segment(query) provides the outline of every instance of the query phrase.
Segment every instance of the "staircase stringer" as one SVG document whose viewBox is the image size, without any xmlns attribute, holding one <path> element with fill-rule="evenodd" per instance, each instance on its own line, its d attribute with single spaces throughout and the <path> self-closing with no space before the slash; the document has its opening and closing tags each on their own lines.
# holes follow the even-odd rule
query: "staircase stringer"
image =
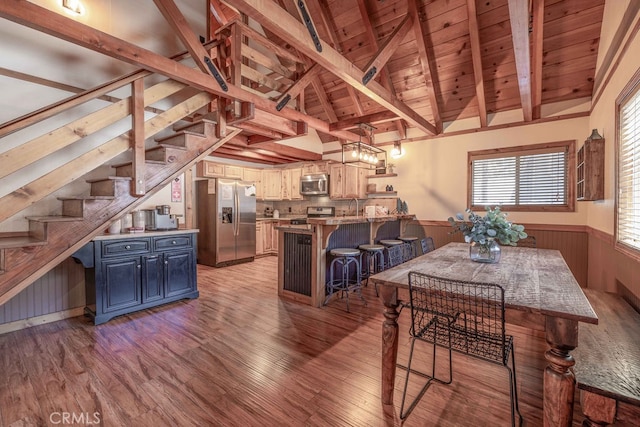
<svg viewBox="0 0 640 427">
<path fill-rule="evenodd" d="M 97 235 L 102 233 L 107 223 L 119 214 L 135 209 L 171 182 L 213 151 L 240 133 L 241 129 L 234 129 L 219 141 L 203 136 L 201 145 L 174 155 L 175 160 L 146 180 L 148 188 L 144 197 L 136 197 L 130 194 L 128 183 L 124 184 L 114 199 L 81 221 L 70 223 L 48 223 L 48 245 L 10 250 L 4 255 L 5 271 L 0 277 L 0 305 L 5 303 L 61 262 L 78 250 Z"/>
</svg>

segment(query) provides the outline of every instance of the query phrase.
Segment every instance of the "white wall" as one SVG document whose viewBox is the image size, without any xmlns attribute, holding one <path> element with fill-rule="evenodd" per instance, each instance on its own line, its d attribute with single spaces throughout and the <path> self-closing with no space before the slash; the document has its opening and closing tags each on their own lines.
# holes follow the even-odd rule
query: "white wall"
<svg viewBox="0 0 640 427">
<path fill-rule="evenodd" d="M 557 121 L 525 126 L 518 126 L 492 131 L 481 132 L 408 143 L 402 145 L 406 152 L 404 156 L 393 161 L 398 175 L 393 181 L 394 189 L 398 191 L 398 196 L 407 202 L 410 212 L 415 214 L 419 220 L 445 220 L 450 216 L 458 212 L 463 212 L 467 206 L 467 152 L 484 149 L 529 145 L 547 142 L 570 140 L 577 140 L 579 146 L 590 133 L 588 117 L 568 120 Z M 513 212 L 508 215 L 513 221 L 527 223 L 564 224 L 586 224 L 586 209 L 578 202 L 575 213 L 543 213 Z"/>
<path fill-rule="evenodd" d="M 615 208 L 615 152 L 616 138 L 615 119 L 616 109 L 615 102 L 624 87 L 630 80 L 633 75 L 640 67 L 640 60 L 638 56 L 640 49 L 640 37 L 636 36 L 632 41 L 624 57 L 619 58 L 619 51 L 612 64 L 617 64 L 617 68 L 609 79 L 610 70 L 606 73 L 604 91 L 593 107 L 589 122 L 589 129 L 595 128 L 605 139 L 605 200 L 587 203 L 588 225 L 594 228 L 610 234 L 614 234 Z M 603 20 L 603 28 L 598 57 L 600 61 L 611 47 L 610 44 L 616 31 L 619 27 L 625 10 L 630 2 L 621 0 L 610 1 L 605 2 L 605 10 Z M 623 47 L 630 35 L 628 31 L 621 46 Z M 634 27 L 640 18 L 639 14 L 630 28 Z"/>
</svg>

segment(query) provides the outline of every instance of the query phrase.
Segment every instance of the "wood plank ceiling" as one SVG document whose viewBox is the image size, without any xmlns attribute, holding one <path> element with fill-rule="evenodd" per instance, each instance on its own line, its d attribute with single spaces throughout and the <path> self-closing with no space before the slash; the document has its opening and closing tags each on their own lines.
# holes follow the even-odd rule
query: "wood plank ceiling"
<svg viewBox="0 0 640 427">
<path fill-rule="evenodd" d="M 226 94 L 217 87 L 210 91 L 220 98 L 211 108 L 220 120 L 243 129 L 242 133 L 216 152 L 220 156 L 272 164 L 318 158 L 312 153 L 292 147 L 284 148 L 275 142 L 306 134 L 309 127 L 316 129 L 323 142 L 352 140 L 358 137 L 357 123 L 372 123 L 377 129 L 376 133 L 395 132 L 397 140 L 406 138 L 408 128 L 416 128 L 427 136 L 441 134 L 445 122 L 475 117 L 480 128 L 491 127 L 491 113 L 522 109 L 523 122 L 539 119 L 543 105 L 592 96 L 604 0 L 207 0 L 208 30 L 205 47 L 212 59 L 212 66 L 201 59 L 206 53 L 180 12 L 173 0 L 153 0 L 188 51 L 198 56 L 196 64 L 204 74 L 216 67 L 232 88 Z M 126 59 L 97 46 L 92 49 L 156 72 L 158 59 L 151 54 Z M 201 90 L 205 85 L 183 73 L 182 80 Z M 37 25 L 11 18 L 11 11 L 1 16 L 42 31 Z M 319 39 L 314 40 L 304 21 L 308 23 Z"/>
</svg>

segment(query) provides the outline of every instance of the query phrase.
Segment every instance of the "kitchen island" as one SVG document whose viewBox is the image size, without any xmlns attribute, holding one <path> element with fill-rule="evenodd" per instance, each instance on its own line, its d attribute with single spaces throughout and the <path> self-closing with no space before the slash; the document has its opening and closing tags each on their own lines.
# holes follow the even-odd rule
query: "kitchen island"
<svg viewBox="0 0 640 427">
<path fill-rule="evenodd" d="M 343 247 L 357 248 L 359 245 L 373 243 L 383 239 L 395 238 L 403 233 L 408 223 L 416 218 L 412 213 L 372 217 L 354 216 L 339 216 L 307 219 L 307 225 L 278 225 L 278 291 L 279 296 L 321 308 L 325 298 L 325 285 L 328 274 L 328 264 L 327 254 L 332 248 Z"/>
<path fill-rule="evenodd" d="M 197 289 L 196 266 L 197 229 L 178 229 L 167 231 L 149 231 L 142 233 L 107 234 L 96 237 L 71 256 L 85 266 L 86 314 L 98 325 L 120 315 L 187 298 L 197 298 L 199 294 Z"/>
</svg>

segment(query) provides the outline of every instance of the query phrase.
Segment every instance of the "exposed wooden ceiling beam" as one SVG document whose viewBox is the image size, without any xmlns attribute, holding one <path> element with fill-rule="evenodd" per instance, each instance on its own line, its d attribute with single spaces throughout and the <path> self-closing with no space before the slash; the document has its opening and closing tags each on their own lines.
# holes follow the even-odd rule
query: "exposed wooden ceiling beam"
<svg viewBox="0 0 640 427">
<path fill-rule="evenodd" d="M 316 76 L 311 82 L 312 87 L 316 94 L 320 103 L 328 118 L 329 123 L 335 122 L 338 120 L 333 107 L 319 78 Z M 293 19 L 301 20 L 299 9 L 293 1 L 289 0 L 279 0 L 279 4 L 288 12 Z M 298 52 L 298 54 L 303 62 L 306 70 L 316 64 L 304 57 Z M 266 34 L 271 38 L 284 41 L 280 36 L 271 32 L 269 28 L 263 28 Z M 305 37 L 309 37 L 308 31 Z"/>
<path fill-rule="evenodd" d="M 413 110 L 393 96 L 379 84 L 374 81 L 365 86 L 362 82 L 363 72 L 356 67 L 347 59 L 326 43 L 324 43 L 322 52 L 318 52 L 309 37 L 306 28 L 287 12 L 276 4 L 270 1 L 252 0 L 224 0 L 228 3 L 242 11 L 281 38 L 285 39 L 293 46 L 323 67 L 384 107 L 396 113 L 400 117 L 428 134 L 435 134 L 436 130 L 434 126 Z"/>
<path fill-rule="evenodd" d="M 524 119 L 526 121 L 532 121 L 532 116 L 531 71 L 529 41 L 529 19 L 528 0 L 508 0 L 512 36 L 520 96 Z"/>
<path fill-rule="evenodd" d="M 413 16 L 408 13 L 398 26 L 393 31 L 374 55 L 364 69 L 365 74 L 363 84 L 367 84 L 371 80 L 380 72 L 396 49 L 404 39 L 407 34 L 413 27 Z"/>
<path fill-rule="evenodd" d="M 267 111 L 276 111 L 274 102 L 229 84 L 227 93 L 223 91 L 212 76 L 186 66 L 175 61 L 112 36 L 108 34 L 43 8 L 25 0 L 6 0 L 0 2 L 0 17 L 65 40 L 95 51 L 164 75 L 214 95 L 254 103 L 256 108 Z M 328 123 L 287 107 L 277 115 L 296 121 L 306 121 L 312 128 L 325 133 L 331 134 L 335 137 L 355 141 L 359 140 L 359 135 L 345 131 L 331 131 Z"/>
<path fill-rule="evenodd" d="M 264 150 L 269 151 L 283 155 L 289 157 L 293 159 L 304 160 L 309 160 L 309 161 L 322 159 L 322 154 L 313 152 L 282 144 L 273 141 L 271 142 L 265 142 L 250 144 L 251 147 L 258 147 Z"/>
<path fill-rule="evenodd" d="M 196 65 L 205 73 L 219 74 L 226 79 L 225 77 L 212 61 L 208 53 L 199 41 L 198 37 L 188 24 L 184 16 L 176 5 L 173 0 L 153 0 L 157 7 L 178 36 L 189 52 Z"/>
<path fill-rule="evenodd" d="M 477 103 L 481 127 L 487 127 L 487 114 L 484 85 L 481 49 L 480 50 L 479 30 L 476 9 L 476 0 L 467 0 L 467 5 L 469 29 L 471 46 L 472 59 L 475 82 Z"/>
<path fill-rule="evenodd" d="M 280 110 L 292 99 L 298 96 L 298 94 L 302 91 L 315 79 L 317 75 L 320 70 L 319 64 L 313 64 L 296 82 L 285 91 L 281 95 L 276 101 L 277 103 L 277 109 Z"/>
<path fill-rule="evenodd" d="M 419 12 L 418 5 L 419 0 L 408 0 L 409 13 L 414 14 L 414 31 L 418 50 L 418 54 L 425 81 L 425 87 L 428 97 L 436 130 L 436 134 L 440 134 L 443 130 L 443 126 L 438 99 L 435 92 L 436 68 L 432 58 L 428 54 L 427 45 L 425 39 Z"/>
<path fill-rule="evenodd" d="M 336 130 L 340 129 L 344 130 L 357 128 L 359 123 L 365 123 L 374 124 L 388 122 L 397 120 L 397 115 L 390 111 L 386 110 L 381 112 L 355 117 L 348 119 L 341 120 L 337 122 L 330 125 L 331 128 Z"/>
<path fill-rule="evenodd" d="M 542 73 L 543 51 L 543 34 L 544 12 L 544 0 L 532 0 L 532 15 L 533 19 L 532 26 L 532 119 L 537 121 L 541 116 L 542 92 Z"/>
<path fill-rule="evenodd" d="M 358 0 L 358 5 L 362 22 L 365 28 L 365 33 L 371 46 L 375 49 L 379 49 L 378 37 L 377 33 L 374 29 L 370 19 L 370 14 L 365 0 Z M 382 86 L 394 97 L 396 97 L 396 92 L 386 66 L 382 65 L 379 73 Z M 400 138 L 406 138 L 406 131 L 405 126 L 401 119 L 399 119 L 395 122 L 395 126 L 399 134 Z"/>
</svg>

